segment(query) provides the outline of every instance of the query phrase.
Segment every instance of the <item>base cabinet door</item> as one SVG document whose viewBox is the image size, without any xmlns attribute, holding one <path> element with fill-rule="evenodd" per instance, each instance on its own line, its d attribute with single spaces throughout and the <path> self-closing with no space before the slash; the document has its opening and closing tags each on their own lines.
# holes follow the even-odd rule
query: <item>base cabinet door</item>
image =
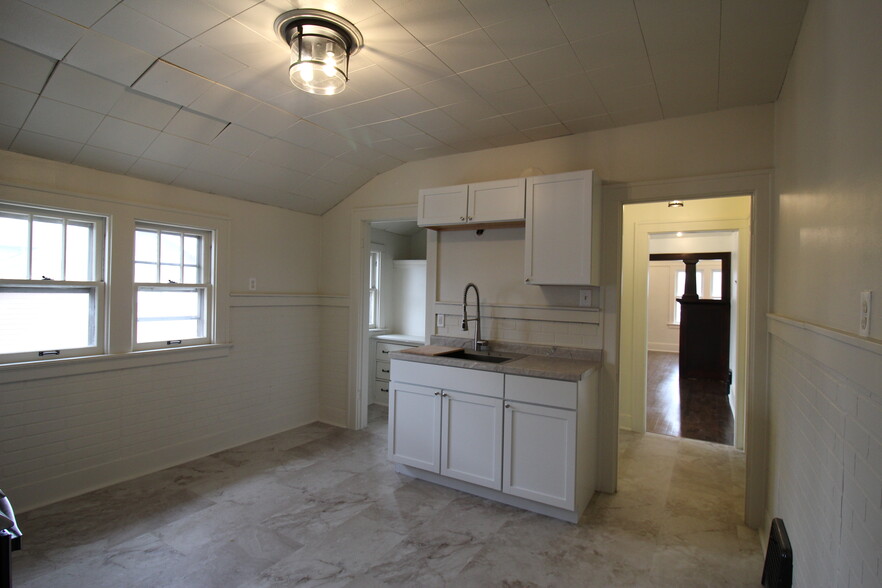
<svg viewBox="0 0 882 588">
<path fill-rule="evenodd" d="M 440 474 L 457 479 L 498 490 L 501 489 L 502 455 L 503 403 L 502 399 L 445 390 L 442 394 L 441 445 L 441 461 Z"/>
<path fill-rule="evenodd" d="M 504 412 L 503 473 L 502 492 L 569 510 L 574 509 L 576 440 L 576 411 L 511 401 L 506 401 Z"/>
<path fill-rule="evenodd" d="M 439 473 L 440 455 L 441 393 L 438 389 L 395 382 L 391 382 L 389 389 L 390 396 L 388 450 L 388 456 L 391 461 Z"/>
</svg>

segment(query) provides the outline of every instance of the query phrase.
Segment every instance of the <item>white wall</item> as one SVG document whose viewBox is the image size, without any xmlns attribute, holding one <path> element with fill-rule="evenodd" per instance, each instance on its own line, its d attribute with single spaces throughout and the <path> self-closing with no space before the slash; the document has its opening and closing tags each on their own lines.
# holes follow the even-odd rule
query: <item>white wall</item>
<svg viewBox="0 0 882 588">
<path fill-rule="evenodd" d="M 818 0 L 810 2 L 782 92 L 776 107 L 776 191 L 773 227 L 773 274 L 770 374 L 768 518 L 783 517 L 794 549 L 794 586 L 882 586 L 882 387 L 882 229 L 882 165 L 882 35 L 882 4 L 875 0 Z M 874 290 L 871 339 L 857 337 L 859 291 Z"/>
<path fill-rule="evenodd" d="M 426 260 L 393 260 L 393 279 L 392 286 L 395 298 L 393 309 L 393 331 L 400 334 L 421 336 L 425 335 L 426 287 Z"/>
<path fill-rule="evenodd" d="M 671 324 L 671 285 L 677 271 L 683 269 L 684 265 L 681 261 L 649 261 L 647 313 L 647 327 L 648 333 L 647 350 L 674 353 L 679 352 L 679 326 Z"/>
<path fill-rule="evenodd" d="M 291 255 L 291 251 L 314 251 L 320 223 L 317 217 L 168 186 L 0 150 L 0 183 L 7 197 L 36 204 L 63 203 L 65 208 L 110 214 L 118 229 L 134 217 L 149 218 L 171 214 L 220 219 L 229 230 L 219 278 L 219 312 L 228 316 L 223 341 L 233 344 L 202 356 L 179 348 L 163 355 L 126 353 L 123 348 L 101 361 L 80 361 L 71 369 L 43 364 L 25 368 L 0 365 L 0 481 L 21 511 L 317 420 L 320 414 L 320 386 L 323 372 L 316 343 L 325 331 L 321 328 L 323 299 L 314 295 L 318 288 L 318 255 Z M 120 232 L 112 243 L 111 255 L 118 257 L 132 251 L 126 235 Z M 256 276 L 259 291 L 247 292 L 247 279 Z M 112 305 L 131 305 L 131 300 L 112 299 Z M 113 291 L 125 291 L 125 284 L 110 284 Z M 126 330 L 126 324 L 110 328 Z"/>
</svg>

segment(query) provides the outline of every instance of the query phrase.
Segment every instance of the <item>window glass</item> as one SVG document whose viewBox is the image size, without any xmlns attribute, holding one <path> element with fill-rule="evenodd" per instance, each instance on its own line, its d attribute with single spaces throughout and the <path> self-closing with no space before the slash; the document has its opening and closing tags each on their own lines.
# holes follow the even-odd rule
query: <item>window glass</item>
<svg viewBox="0 0 882 588">
<path fill-rule="evenodd" d="M 722 299 L 722 270 L 713 270 L 711 277 L 711 298 L 716 299 Z"/>
<path fill-rule="evenodd" d="M 140 343 L 181 339 L 191 339 L 203 337 L 203 293 L 201 289 L 174 290 L 164 289 L 145 289 L 138 291 L 138 325 L 137 342 Z"/>
<path fill-rule="evenodd" d="M 40 279 L 63 280 L 63 221 L 59 219 L 34 218 L 32 228 L 31 279 Z"/>
<path fill-rule="evenodd" d="M 5 289 L 0 289 L 0 354 L 83 348 L 93 346 L 95 342 L 92 318 L 95 308 L 95 299 L 91 289 L 66 290 L 47 289 L 43 291 L 31 289 Z"/>
<path fill-rule="evenodd" d="M 91 274 L 92 266 L 92 238 L 91 225 L 85 223 L 69 222 L 66 227 L 65 264 L 65 281 L 87 281 L 94 278 Z"/>
<path fill-rule="evenodd" d="M 27 216 L 0 213 L 0 279 L 28 279 L 28 259 L 29 221 Z"/>
</svg>

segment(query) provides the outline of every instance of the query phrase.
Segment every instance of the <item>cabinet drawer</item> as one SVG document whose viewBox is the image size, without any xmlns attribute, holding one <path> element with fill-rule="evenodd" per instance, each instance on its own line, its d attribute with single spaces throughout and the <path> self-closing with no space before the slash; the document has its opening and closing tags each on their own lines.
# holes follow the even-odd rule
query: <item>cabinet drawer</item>
<svg viewBox="0 0 882 588">
<path fill-rule="evenodd" d="M 392 352 L 410 348 L 413 346 L 407 345 L 381 342 L 377 342 L 376 347 L 376 360 L 388 360 L 388 355 Z"/>
<path fill-rule="evenodd" d="M 384 380 L 388 381 L 390 378 L 390 362 L 388 361 L 379 360 L 376 362 L 375 375 L 376 380 Z"/>
<path fill-rule="evenodd" d="M 372 392 L 370 396 L 371 401 L 383 405 L 388 405 L 390 383 L 386 380 L 375 379 L 372 384 Z"/>
<path fill-rule="evenodd" d="M 395 381 L 434 387 L 440 389 L 473 393 L 498 398 L 503 398 L 504 375 L 500 373 L 401 360 L 392 360 L 392 376 Z"/>
<path fill-rule="evenodd" d="M 531 377 L 512 375 L 506 374 L 505 379 L 505 399 L 574 410 L 577 406 L 578 383 Z"/>
</svg>

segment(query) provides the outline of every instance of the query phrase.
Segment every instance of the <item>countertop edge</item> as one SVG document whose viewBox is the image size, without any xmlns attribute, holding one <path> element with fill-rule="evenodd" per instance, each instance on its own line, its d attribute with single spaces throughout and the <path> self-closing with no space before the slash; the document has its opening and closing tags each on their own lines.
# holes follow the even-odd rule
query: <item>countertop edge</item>
<svg viewBox="0 0 882 588">
<path fill-rule="evenodd" d="M 551 358 L 530 355 L 501 364 L 497 364 L 438 356 L 422 356 L 408 353 L 392 352 L 389 358 L 400 360 L 493 372 L 506 374 L 574 382 L 578 382 L 586 375 L 600 368 L 602 362 L 591 360 L 579 360 L 563 358 Z M 529 367 L 529 362 L 538 360 L 558 362 L 562 364 L 571 366 L 572 370 L 567 372 Z"/>
</svg>

